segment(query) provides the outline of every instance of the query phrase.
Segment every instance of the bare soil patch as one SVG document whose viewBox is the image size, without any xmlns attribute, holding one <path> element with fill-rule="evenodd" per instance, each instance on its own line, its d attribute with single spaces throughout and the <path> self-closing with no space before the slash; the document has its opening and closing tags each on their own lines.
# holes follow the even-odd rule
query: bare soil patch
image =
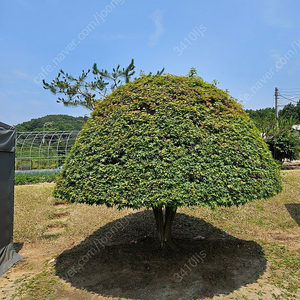
<svg viewBox="0 0 300 300">
<path fill-rule="evenodd" d="M 61 213 L 53 213 L 50 217 L 50 219 L 55 220 L 66 221 L 70 215 L 70 213 L 68 212 L 63 212 Z"/>
<path fill-rule="evenodd" d="M 62 234 L 64 230 L 67 226 L 66 224 L 62 224 L 56 225 L 58 224 L 52 224 L 54 225 L 49 225 L 47 226 L 47 230 L 45 231 L 43 235 L 46 236 L 50 236 L 55 235 Z"/>
<path fill-rule="evenodd" d="M 55 201 L 53 205 L 58 208 L 63 207 L 67 207 L 71 204 L 65 202 L 59 201 Z"/>
</svg>

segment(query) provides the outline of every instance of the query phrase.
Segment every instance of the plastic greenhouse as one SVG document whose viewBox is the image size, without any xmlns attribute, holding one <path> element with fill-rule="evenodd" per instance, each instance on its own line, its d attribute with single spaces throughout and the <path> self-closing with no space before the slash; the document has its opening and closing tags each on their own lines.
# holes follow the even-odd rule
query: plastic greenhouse
<svg viewBox="0 0 300 300">
<path fill-rule="evenodd" d="M 70 150 L 74 144 L 80 132 L 80 131 L 36 131 L 32 132 L 17 132 L 15 169 L 20 170 L 47 169 L 52 169 L 59 168 L 63 163 Z"/>
</svg>

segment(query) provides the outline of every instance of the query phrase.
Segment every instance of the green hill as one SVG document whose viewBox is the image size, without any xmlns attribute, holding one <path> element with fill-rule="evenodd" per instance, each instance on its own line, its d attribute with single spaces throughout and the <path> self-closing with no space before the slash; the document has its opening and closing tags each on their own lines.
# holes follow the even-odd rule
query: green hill
<svg viewBox="0 0 300 300">
<path fill-rule="evenodd" d="M 47 131 L 53 130 L 60 131 L 67 131 L 80 130 L 88 118 L 87 116 L 81 117 L 75 117 L 67 115 L 49 115 L 21 123 L 15 126 L 17 132 L 40 131 L 46 130 Z"/>
</svg>

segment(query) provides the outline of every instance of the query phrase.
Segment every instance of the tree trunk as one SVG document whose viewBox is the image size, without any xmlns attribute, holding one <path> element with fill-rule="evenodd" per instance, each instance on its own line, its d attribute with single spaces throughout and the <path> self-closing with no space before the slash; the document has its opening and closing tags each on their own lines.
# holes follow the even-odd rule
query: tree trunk
<svg viewBox="0 0 300 300">
<path fill-rule="evenodd" d="M 172 226 L 174 218 L 176 213 L 176 208 L 175 210 L 171 207 L 166 206 L 165 209 L 165 215 L 163 212 L 163 207 L 157 207 L 153 208 L 154 215 L 156 220 L 157 234 L 160 245 L 160 247 L 164 249 L 168 248 L 172 250 L 178 249 L 177 248 L 173 240 L 172 233 Z"/>
</svg>

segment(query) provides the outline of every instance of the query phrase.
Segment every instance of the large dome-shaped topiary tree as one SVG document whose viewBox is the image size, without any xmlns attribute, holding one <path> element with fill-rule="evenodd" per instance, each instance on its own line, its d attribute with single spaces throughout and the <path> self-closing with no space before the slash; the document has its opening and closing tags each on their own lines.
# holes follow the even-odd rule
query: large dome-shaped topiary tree
<svg viewBox="0 0 300 300">
<path fill-rule="evenodd" d="M 83 129 L 64 166 L 54 192 L 54 196 L 67 201 L 116 206 L 120 209 L 127 207 L 137 209 L 144 207 L 153 209 L 156 220 L 158 237 L 162 246 L 172 246 L 171 228 L 177 207 L 200 205 L 211 207 L 239 205 L 251 200 L 271 197 L 282 190 L 279 170 L 259 132 L 243 109 L 241 105 L 227 93 L 197 77 L 167 76 L 144 76 L 117 89 L 98 104 L 87 124 Z"/>
</svg>

